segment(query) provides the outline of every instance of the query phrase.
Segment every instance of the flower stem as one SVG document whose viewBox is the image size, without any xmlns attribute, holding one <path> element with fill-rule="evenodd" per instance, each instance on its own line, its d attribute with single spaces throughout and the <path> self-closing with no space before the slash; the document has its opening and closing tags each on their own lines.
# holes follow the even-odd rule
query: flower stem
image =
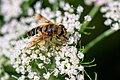
<svg viewBox="0 0 120 80">
<path fill-rule="evenodd" d="M 59 5 L 57 1 L 53 6 L 53 11 L 57 11 L 59 9 Z"/>
<path fill-rule="evenodd" d="M 87 53 L 89 50 L 91 48 L 97 43 L 101 40 L 110 35 L 114 33 L 115 32 L 117 31 L 115 30 L 109 29 L 103 33 L 93 40 L 85 46 L 84 53 Z"/>
<path fill-rule="evenodd" d="M 55 67 L 55 59 L 53 59 L 50 69 L 54 69 Z M 52 75 L 51 75 L 49 80 L 56 80 L 56 78 Z"/>
<path fill-rule="evenodd" d="M 88 15 L 91 16 L 92 19 L 96 14 L 98 11 L 100 7 L 101 6 L 94 6 L 91 11 L 90 11 Z M 83 22 L 83 26 L 82 24 L 80 32 L 83 33 L 84 33 L 85 30 L 89 23 L 88 21 L 84 20 Z"/>
</svg>

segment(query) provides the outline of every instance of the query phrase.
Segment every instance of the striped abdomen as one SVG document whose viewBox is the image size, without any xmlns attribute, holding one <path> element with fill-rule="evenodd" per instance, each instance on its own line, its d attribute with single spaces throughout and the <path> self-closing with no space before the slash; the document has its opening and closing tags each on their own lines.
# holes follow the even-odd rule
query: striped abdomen
<svg viewBox="0 0 120 80">
<path fill-rule="evenodd" d="M 29 37 L 30 36 L 33 36 L 37 34 L 38 34 L 39 30 L 40 32 L 44 32 L 48 33 L 48 36 L 52 36 L 53 34 L 57 34 L 57 25 L 52 24 L 48 24 L 46 25 L 42 25 L 35 28 L 34 28 L 27 33 Z"/>
<path fill-rule="evenodd" d="M 33 36 L 37 34 L 38 34 L 39 31 L 42 31 L 42 28 L 37 27 L 35 28 L 34 28 L 27 33 L 29 37 L 30 36 Z"/>
</svg>

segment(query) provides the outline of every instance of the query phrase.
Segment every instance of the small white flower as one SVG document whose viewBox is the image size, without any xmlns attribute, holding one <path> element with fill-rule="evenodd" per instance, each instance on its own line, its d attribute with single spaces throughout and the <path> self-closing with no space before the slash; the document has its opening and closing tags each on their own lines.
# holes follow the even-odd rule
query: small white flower
<svg viewBox="0 0 120 80">
<path fill-rule="evenodd" d="M 40 54 L 39 55 L 40 60 L 45 60 L 46 58 L 44 55 Z"/>
<path fill-rule="evenodd" d="M 73 13 L 71 12 L 74 12 L 74 10 L 75 9 L 71 8 L 70 7 L 69 12 Z"/>
<path fill-rule="evenodd" d="M 76 77 L 75 76 L 71 76 L 70 80 L 76 80 Z"/>
<path fill-rule="evenodd" d="M 40 80 L 40 77 L 36 76 L 35 75 L 33 80 Z"/>
<path fill-rule="evenodd" d="M 75 24 L 75 28 L 79 30 L 81 26 L 80 22 L 77 22 L 76 20 Z"/>
<path fill-rule="evenodd" d="M 22 76 L 17 79 L 19 80 L 25 80 L 25 76 L 23 74 Z"/>
<path fill-rule="evenodd" d="M 54 74 L 53 75 L 57 77 L 59 72 L 59 70 L 55 68 L 54 70 Z"/>
<path fill-rule="evenodd" d="M 83 59 L 84 58 L 84 54 L 83 53 L 79 51 L 77 55 L 80 59 Z"/>
<path fill-rule="evenodd" d="M 23 74 L 25 74 L 25 67 L 24 66 L 20 66 L 19 69 L 19 71 Z"/>
<path fill-rule="evenodd" d="M 56 23 L 61 23 L 62 21 L 62 17 L 60 16 L 56 18 Z"/>
<path fill-rule="evenodd" d="M 77 32 L 75 32 L 74 36 L 75 40 L 79 40 L 81 38 L 81 34 L 80 34 Z"/>
<path fill-rule="evenodd" d="M 84 9 L 80 4 L 77 8 L 77 12 L 80 13 L 82 13 Z"/>
<path fill-rule="evenodd" d="M 61 11 L 56 11 L 56 14 L 54 14 L 58 17 L 61 16 Z"/>
<path fill-rule="evenodd" d="M 39 63 L 41 64 L 38 64 L 38 66 L 40 69 L 44 68 L 44 64 L 43 63 Z"/>
<path fill-rule="evenodd" d="M 83 71 L 84 69 L 84 68 L 81 64 L 78 68 L 78 70 Z"/>
<path fill-rule="evenodd" d="M 36 59 L 37 58 L 37 54 L 33 54 L 30 56 L 32 59 Z"/>
<path fill-rule="evenodd" d="M 48 72 L 47 73 L 43 73 L 43 77 L 47 80 L 49 79 L 51 74 Z"/>
<path fill-rule="evenodd" d="M 9 79 L 9 77 L 10 77 L 8 73 L 4 73 L 4 77 L 5 79 Z"/>
<path fill-rule="evenodd" d="M 99 10 L 103 13 L 106 12 L 109 10 L 109 7 L 105 6 L 107 7 L 103 7 Z"/>
<path fill-rule="evenodd" d="M 90 22 L 92 20 L 91 16 L 88 15 L 84 17 L 86 21 Z"/>
<path fill-rule="evenodd" d="M 55 54 L 53 53 L 48 52 L 47 55 L 49 58 L 53 56 Z"/>
<path fill-rule="evenodd" d="M 84 80 L 84 76 L 80 74 L 77 76 L 77 80 Z"/>
<path fill-rule="evenodd" d="M 108 26 L 111 25 L 112 21 L 111 19 L 106 19 L 108 20 L 105 20 L 104 24 Z"/>
<path fill-rule="evenodd" d="M 59 4 L 62 9 L 65 5 L 65 2 L 64 1 L 60 1 L 60 3 Z"/>
<path fill-rule="evenodd" d="M 41 6 L 41 2 L 39 1 L 38 0 L 34 6 L 35 9 L 38 10 L 39 10 Z"/>
<path fill-rule="evenodd" d="M 32 68 L 29 64 L 27 67 L 27 71 L 30 72 L 31 72 L 31 68 Z"/>
<path fill-rule="evenodd" d="M 2 80 L 8 80 L 10 76 L 9 75 L 8 73 L 4 72 L 3 72 L 4 74 L 5 75 L 0 78 Z M 0 72 L 0 74 L 1 74 L 1 73 Z"/>
<path fill-rule="evenodd" d="M 49 64 L 51 60 L 49 58 L 45 58 L 43 62 L 46 64 Z"/>
<path fill-rule="evenodd" d="M 69 3 L 66 3 L 64 7 L 62 8 L 66 11 L 70 10 L 71 7 Z"/>
<path fill-rule="evenodd" d="M 120 25 L 118 23 L 114 23 L 114 25 L 113 23 L 111 28 L 114 30 L 119 30 L 120 29 Z"/>
<path fill-rule="evenodd" d="M 33 79 L 34 77 L 34 72 L 29 72 L 28 77 L 29 79 Z"/>
<path fill-rule="evenodd" d="M 74 40 L 74 37 L 70 37 L 69 39 L 69 43 L 67 44 L 73 44 Z"/>
<path fill-rule="evenodd" d="M 28 15 L 31 16 L 35 13 L 34 12 L 32 8 L 29 8 L 28 11 Z"/>
</svg>

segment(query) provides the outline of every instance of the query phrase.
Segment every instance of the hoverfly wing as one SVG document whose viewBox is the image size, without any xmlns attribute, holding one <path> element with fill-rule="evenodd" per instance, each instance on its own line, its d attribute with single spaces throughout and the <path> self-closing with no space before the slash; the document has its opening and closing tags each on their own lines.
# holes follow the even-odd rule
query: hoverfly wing
<svg viewBox="0 0 120 80">
<path fill-rule="evenodd" d="M 39 35 L 31 37 L 31 40 L 27 43 L 26 48 L 30 48 L 34 46 L 36 44 L 40 42 L 43 43 L 45 39 L 49 37 L 47 33 L 45 32 L 41 33 L 40 31 L 39 34 Z"/>
<path fill-rule="evenodd" d="M 36 21 L 40 21 L 42 23 L 50 23 L 48 24 L 52 23 L 52 22 L 40 14 L 35 13 L 37 14 L 35 14 L 35 19 Z"/>
</svg>

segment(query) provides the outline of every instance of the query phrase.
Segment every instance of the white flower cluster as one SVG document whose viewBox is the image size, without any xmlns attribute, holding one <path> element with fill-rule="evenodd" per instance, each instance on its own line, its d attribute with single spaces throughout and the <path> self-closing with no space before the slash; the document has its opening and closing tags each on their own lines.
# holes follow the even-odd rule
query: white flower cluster
<svg viewBox="0 0 120 80">
<path fill-rule="evenodd" d="M 17 34 L 16 33 L 21 27 L 21 26 L 15 19 L 8 23 L 12 17 L 18 17 L 18 14 L 19 16 L 22 12 L 21 8 L 20 7 L 20 6 L 23 1 L 24 0 L 16 0 L 18 1 L 10 0 L 1 0 L 0 7 L 0 15 L 3 15 L 4 17 L 5 23 L 1 29 L 0 32 L 3 36 L 0 36 L 0 80 L 8 80 L 10 76 L 9 75 L 6 71 L 5 73 L 4 67 L 11 64 L 10 63 L 10 62 L 6 57 L 10 58 L 9 57 L 12 53 L 11 54 L 12 50 L 13 45 L 11 45 L 11 41 L 15 39 L 17 39 L 17 37 L 23 32 L 21 32 Z M 16 27 L 17 26 L 19 27 Z"/>
<path fill-rule="evenodd" d="M 92 5 L 93 3 L 98 6 L 103 5 L 113 0 L 84 0 L 87 5 Z"/>
<path fill-rule="evenodd" d="M 6 21 L 8 21 L 13 17 L 17 17 L 22 13 L 21 6 L 21 4 L 26 0 L 1 0 L 1 13 L 4 17 L 5 22 Z"/>
<path fill-rule="evenodd" d="M 18 12 L 21 12 L 20 5 L 21 3 L 22 5 L 23 0 L 14 1 L 12 0 L 2 0 L 1 11 L 2 15 L 4 15 L 4 18 L 6 22 L 5 23 L 0 30 L 0 34 L 1 32 L 2 36 L 0 36 L 0 58 L 1 56 L 0 61 L 0 73 L 1 78 L 0 80 L 6 80 L 10 77 L 7 77 L 7 75 L 10 76 L 3 70 L 5 69 L 1 66 L 8 64 L 9 62 L 9 66 L 10 65 L 10 61 L 6 58 L 10 58 L 11 55 L 15 55 L 13 53 L 17 52 L 18 51 L 24 47 L 24 45 L 22 43 L 27 41 L 24 41 L 28 39 L 23 40 L 19 40 L 26 32 L 35 26 L 39 25 L 37 24 L 39 23 L 35 23 L 33 18 L 31 16 L 34 16 L 32 15 L 33 11 L 33 8 L 31 11 L 30 9 L 27 11 L 32 13 L 30 14 L 29 12 L 28 16 L 29 14 L 29 17 L 23 18 L 25 17 L 21 17 L 19 21 L 16 19 L 15 18 L 11 19 L 13 17 L 18 17 L 20 13 Z M 3 74 L 4 71 L 5 75 L 2 75 L 1 76 L 1 72 Z M 7 64 L 7 62 L 3 62 L 5 61 L 9 61 L 8 62 Z M 29 23 L 29 25 L 26 24 Z M 7 22 L 8 21 L 10 22 Z"/>
<path fill-rule="evenodd" d="M 107 18 L 107 20 L 105 20 L 104 24 L 107 26 L 112 26 L 110 27 L 114 30 L 118 30 L 120 27 L 120 1 L 114 1 L 110 2 L 105 6 L 101 8 L 101 12 L 106 14 L 103 15 L 103 17 Z"/>
<path fill-rule="evenodd" d="M 65 1 L 60 1 L 59 5 L 61 9 L 62 8 L 64 11 L 73 12 L 74 12 L 74 10 L 73 6 L 68 3 L 63 2 Z M 77 8 L 77 13 L 81 14 L 79 13 L 83 12 L 83 7 L 79 5 Z"/>
<path fill-rule="evenodd" d="M 59 11 L 54 12 L 48 7 L 40 9 L 36 8 L 35 12 L 41 13 L 41 14 L 53 22 L 60 24 L 63 24 L 67 30 L 68 33 L 67 36 L 69 39 L 68 41 L 61 46 L 54 46 L 54 45 L 48 49 L 49 48 L 45 46 L 47 45 L 37 46 L 37 45 L 32 49 L 26 49 L 20 48 L 26 41 L 27 39 L 20 40 L 12 43 L 16 44 L 16 46 L 21 46 L 19 47 L 14 47 L 14 53 L 15 54 L 11 55 L 11 62 L 14 68 L 16 69 L 17 73 L 21 73 L 22 75 L 17 79 L 22 80 L 27 79 L 38 80 L 43 78 L 47 80 L 52 76 L 56 76 L 57 77 L 60 75 L 66 75 L 65 79 L 68 80 L 76 80 L 74 79 L 80 80 L 84 80 L 84 76 L 80 73 L 84 71 L 84 67 L 80 64 L 81 61 L 84 57 L 83 53 L 78 50 L 76 46 L 78 44 L 78 40 L 80 40 L 81 36 L 79 33 L 80 28 L 82 24 L 79 21 L 79 12 L 80 14 L 83 10 L 83 9 L 80 5 L 78 8 L 78 14 L 71 13 L 70 11 L 74 12 L 74 9 L 70 6 L 69 7 L 66 5 L 69 5 L 68 3 L 64 3 L 66 4 L 65 12 L 63 14 L 62 12 L 58 10 Z M 21 18 L 21 23 L 32 23 L 29 25 L 32 26 L 35 24 L 32 20 L 28 18 Z M 33 12 L 32 8 L 30 8 L 29 12 L 33 13 Z M 27 26 L 27 24 L 26 25 L 23 26 Z M 50 46 L 52 45 L 51 43 Z"/>
<path fill-rule="evenodd" d="M 1 32 L 3 35 L 4 36 L 0 37 L 0 41 L 2 44 L 0 46 L 0 52 L 4 55 L 8 57 L 10 56 L 13 50 L 12 49 L 13 45 L 14 46 L 13 42 L 15 41 L 22 35 L 27 31 L 28 31 L 28 27 L 27 27 L 23 24 L 22 24 L 15 19 L 14 19 L 9 23 L 4 24 L 1 30 Z"/>
<path fill-rule="evenodd" d="M 84 54 L 82 52 L 78 51 L 78 50 L 75 46 L 71 46 L 65 45 L 66 46 L 55 47 L 55 46 L 50 48 L 50 49 L 49 53 L 48 50 L 44 49 L 41 49 L 42 47 L 37 48 L 39 49 L 33 50 L 29 50 L 31 49 L 19 51 L 15 53 L 11 57 L 11 61 L 13 65 L 13 66 L 16 70 L 17 72 L 22 74 L 21 78 L 20 76 L 19 79 L 20 80 L 24 79 L 23 80 L 28 78 L 31 79 L 38 80 L 44 77 L 44 79 L 48 80 L 50 77 L 52 75 L 56 77 L 57 77 L 60 75 L 58 74 L 63 75 L 69 76 L 64 78 L 67 80 L 76 80 L 74 79 L 80 80 L 84 80 L 84 76 L 80 73 L 84 71 L 84 67 L 80 64 L 81 60 L 84 58 Z M 54 66 L 53 68 L 49 67 L 47 66 Z M 40 71 L 43 70 L 44 70 L 44 73 Z M 44 47 L 46 46 L 42 46 Z"/>
<path fill-rule="evenodd" d="M 6 21 L 9 21 L 4 24 L 0 32 L 1 32 L 3 36 L 0 37 L 0 42 L 2 43 L 0 46 L 0 54 L 3 55 L 7 56 L 11 61 L 12 66 L 13 64 L 13 68 L 15 68 L 16 72 L 22 74 L 18 79 L 19 80 L 23 80 L 27 79 L 34 80 L 38 80 L 43 79 L 43 78 L 47 80 L 52 76 L 59 77 L 59 75 L 62 75 L 65 80 L 76 80 L 74 79 L 80 80 L 84 80 L 83 72 L 85 67 L 80 64 L 82 59 L 84 58 L 84 54 L 83 53 L 79 51 L 77 44 L 81 37 L 81 35 L 79 32 L 80 29 L 82 24 L 80 23 L 79 18 L 80 20 L 80 15 L 83 11 L 83 7 L 82 7 L 79 5 L 75 11 L 73 7 L 68 3 L 62 2 L 61 0 L 59 5 L 61 9 L 63 9 L 64 12 L 60 11 L 61 10 L 54 11 L 50 10 L 52 9 L 48 7 L 44 8 L 42 8 L 42 4 L 39 0 L 34 6 L 35 12 L 34 12 L 33 8 L 29 8 L 27 11 L 28 15 L 28 17 L 21 17 L 19 20 L 19 21 L 16 19 L 12 19 L 10 22 L 9 20 L 13 17 L 18 17 L 21 12 L 20 6 L 23 1 L 19 1 L 15 4 L 13 0 L 11 1 L 12 5 L 9 2 L 2 0 L 3 5 L 2 3 L 3 9 L 2 7 L 2 13 L 4 16 Z M 29 30 L 39 25 L 39 22 L 35 22 L 32 16 L 33 16 L 34 13 L 40 13 L 41 14 L 48 19 L 54 23 L 63 24 L 67 30 L 67 35 L 65 35 L 69 38 L 68 41 L 63 44 L 61 45 L 63 46 L 56 46 L 51 44 L 47 45 L 49 46 L 44 45 L 40 46 L 36 45 L 31 49 L 24 49 L 25 45 L 24 44 L 29 40 L 28 38 L 24 38 L 24 39 L 20 36 L 22 36 Z M 5 8 L 6 4 L 10 5 L 8 9 L 9 10 L 4 10 L 3 8 Z M 84 18 L 88 21 L 90 21 L 90 17 L 88 16 L 87 16 Z M 9 11 L 11 10 L 10 7 L 14 8 L 13 9 L 13 12 Z M 57 0 L 51 0 L 51 4 L 52 3 Z M 4 62 L 0 62 L 0 64 L 2 63 Z M 12 12 L 9 14 L 7 13 Z M 5 15 L 3 14 L 6 13 Z"/>
<path fill-rule="evenodd" d="M 83 53 L 78 52 L 77 48 L 73 46 L 63 46 L 59 52 L 58 52 L 56 57 L 55 58 L 56 62 L 55 60 L 56 64 L 56 69 L 54 71 L 54 75 L 57 76 L 58 76 L 58 73 L 63 74 L 65 74 L 69 76 L 64 79 L 69 80 L 76 80 L 77 79 L 76 76 L 79 77 L 77 76 L 82 75 L 82 76 L 84 75 L 80 74 L 80 70 L 82 73 L 84 71 L 84 67 L 81 65 L 80 64 L 81 59 L 83 59 L 84 58 Z M 84 80 L 82 78 L 78 80 Z"/>
<path fill-rule="evenodd" d="M 31 7 L 31 11 L 29 8 L 28 11 L 28 15 L 30 16 L 26 17 L 21 17 L 19 21 L 17 19 L 13 19 L 9 22 L 6 22 L 2 27 L 0 31 L 0 33 L 4 36 L 0 36 L 0 41 L 2 44 L 0 46 L 0 50 L 1 54 L 2 54 L 8 57 L 9 59 L 9 57 L 13 52 L 14 51 L 13 47 L 16 47 L 19 45 L 16 46 L 16 42 L 18 41 L 19 43 L 19 38 L 23 38 L 20 36 L 24 36 L 22 35 L 26 34 L 26 32 L 33 28 L 33 27 L 38 26 L 39 23 L 36 23 L 33 18 L 34 17 L 30 17 L 34 15 L 31 14 L 31 16 L 29 12 L 33 13 L 33 9 Z M 38 3 L 41 3 L 39 2 L 36 4 L 35 5 L 35 6 L 39 4 Z"/>
</svg>

